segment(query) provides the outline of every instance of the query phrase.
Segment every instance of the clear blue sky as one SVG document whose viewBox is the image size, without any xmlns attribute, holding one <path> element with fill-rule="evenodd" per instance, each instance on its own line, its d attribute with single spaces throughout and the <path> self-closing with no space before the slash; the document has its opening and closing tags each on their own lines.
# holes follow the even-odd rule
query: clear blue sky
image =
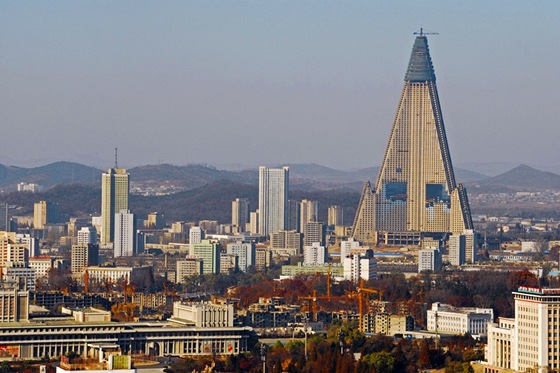
<svg viewBox="0 0 560 373">
<path fill-rule="evenodd" d="M 164 163 L 183 164 L 194 163 L 258 165 L 292 163 L 319 163 L 343 170 L 379 165 L 382 158 L 403 84 L 403 78 L 414 39 L 413 32 L 421 28 L 440 33 L 429 38 L 452 159 L 455 165 L 483 162 L 526 163 L 560 170 L 560 1 L 551 1 L 299 1 L 5 1 L 0 1 L 0 120 L 5 133 L 0 150 L 0 163 L 24 166 L 42 165 L 58 160 L 74 161 L 105 168 L 112 166 L 114 147 L 118 147 L 121 166 Z"/>
</svg>

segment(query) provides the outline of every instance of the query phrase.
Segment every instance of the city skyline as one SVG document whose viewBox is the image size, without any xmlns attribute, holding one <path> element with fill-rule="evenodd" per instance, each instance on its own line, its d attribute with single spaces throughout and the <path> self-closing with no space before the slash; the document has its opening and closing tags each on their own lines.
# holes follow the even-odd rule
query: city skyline
<svg viewBox="0 0 560 373">
<path fill-rule="evenodd" d="M 408 58 L 403 51 L 419 28 L 440 33 L 430 39 L 437 51 L 439 90 L 444 98 L 446 127 L 455 165 L 489 161 L 553 165 L 560 164 L 554 158 L 558 133 L 557 85 L 559 49 L 556 41 L 558 2 L 546 1 L 536 8 L 517 0 L 502 4 L 450 4 L 431 1 L 415 4 L 354 1 L 348 2 L 256 4 L 209 2 L 142 2 L 113 4 L 98 2 L 72 4 L 54 1 L 48 4 L 8 2 L 0 4 L 0 31 L 4 37 L 0 46 L 0 77 L 5 88 L 0 97 L 0 113 L 12 139 L 0 151 L 0 163 L 35 166 L 61 160 L 106 167 L 112 163 L 113 147 L 121 149 L 121 163 L 128 168 L 142 164 L 185 164 L 202 162 L 211 164 L 276 165 L 295 163 L 316 163 L 339 169 L 355 169 L 380 165 L 382 156 L 375 149 L 384 146 L 402 82 L 398 69 Z M 234 136 L 245 139 L 250 146 L 230 146 Z M 308 146 L 312 137 L 321 147 Z M 335 136 L 360 132 L 363 136 Z M 23 142 L 29 147 L 22 154 L 20 146 Z M 266 138 L 279 139 L 270 145 Z M 363 151 L 368 142 L 373 150 Z"/>
</svg>

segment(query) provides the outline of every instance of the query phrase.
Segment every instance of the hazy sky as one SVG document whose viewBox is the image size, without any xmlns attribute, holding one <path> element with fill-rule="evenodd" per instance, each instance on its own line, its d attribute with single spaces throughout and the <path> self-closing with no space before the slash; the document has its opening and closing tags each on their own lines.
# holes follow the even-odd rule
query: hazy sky
<svg viewBox="0 0 560 373">
<path fill-rule="evenodd" d="M 414 36 L 419 27 L 440 33 L 429 38 L 452 160 L 456 166 L 476 162 L 505 162 L 560 166 L 560 1 L 323 1 L 138 1 L 0 1 L 0 6 L 0 117 L 4 134 L 0 148 L 0 163 L 32 167 L 60 160 L 74 161 L 104 168 L 112 167 L 114 148 L 119 147 L 119 164 L 126 167 L 148 164 L 169 163 L 180 165 L 193 163 L 258 165 L 292 163 L 318 163 L 343 170 L 374 166 L 381 162 L 400 95 Z"/>
</svg>

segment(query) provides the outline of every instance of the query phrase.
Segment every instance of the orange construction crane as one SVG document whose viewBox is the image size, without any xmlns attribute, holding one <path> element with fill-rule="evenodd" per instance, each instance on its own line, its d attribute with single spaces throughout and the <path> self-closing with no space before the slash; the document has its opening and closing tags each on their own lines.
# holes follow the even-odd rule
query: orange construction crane
<svg viewBox="0 0 560 373">
<path fill-rule="evenodd" d="M 347 292 L 347 296 L 350 298 L 358 299 L 359 309 L 359 330 L 363 332 L 364 330 L 364 317 L 366 313 L 366 294 L 377 294 L 379 297 L 379 301 L 382 301 L 382 292 L 379 290 L 367 288 L 363 287 L 364 283 L 363 278 L 360 282 L 360 286 L 358 286 L 354 292 Z"/>
</svg>

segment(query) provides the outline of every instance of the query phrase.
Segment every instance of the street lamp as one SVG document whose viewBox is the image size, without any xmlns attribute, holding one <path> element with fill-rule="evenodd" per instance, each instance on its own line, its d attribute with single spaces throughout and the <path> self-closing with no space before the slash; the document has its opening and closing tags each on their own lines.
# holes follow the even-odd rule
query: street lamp
<svg viewBox="0 0 560 373">
<path fill-rule="evenodd" d="M 339 343 L 340 347 L 341 355 L 343 355 L 344 349 L 344 340 L 345 334 L 341 329 L 338 334 Z"/>
<path fill-rule="evenodd" d="M 261 344 L 261 349 L 260 353 L 261 355 L 261 359 L 263 363 L 263 373 L 266 373 L 266 361 L 267 349 L 268 349 L 266 344 L 262 343 L 264 344 Z"/>
</svg>

